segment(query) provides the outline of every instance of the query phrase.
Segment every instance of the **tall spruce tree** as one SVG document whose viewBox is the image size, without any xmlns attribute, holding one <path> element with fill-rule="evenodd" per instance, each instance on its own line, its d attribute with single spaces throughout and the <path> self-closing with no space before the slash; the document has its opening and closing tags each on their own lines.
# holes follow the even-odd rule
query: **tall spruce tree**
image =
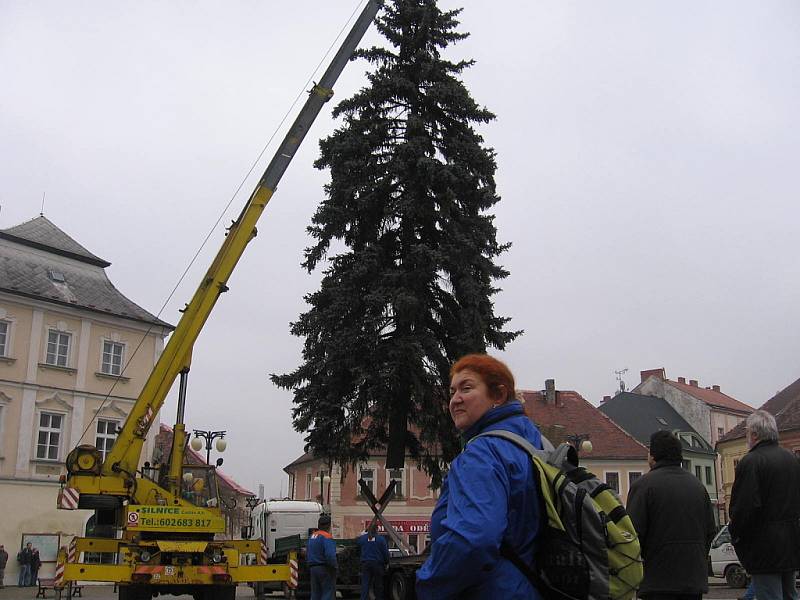
<svg viewBox="0 0 800 600">
<path fill-rule="evenodd" d="M 435 0 L 395 0 L 387 3 L 376 25 L 391 47 L 376 47 L 356 52 L 375 68 L 368 75 L 369 85 L 336 107 L 333 115 L 343 117 L 343 126 L 320 142 L 321 155 L 314 166 L 331 171 L 331 182 L 308 230 L 317 242 L 306 250 L 303 266 L 310 272 L 327 261 L 320 289 L 305 298 L 310 307 L 291 327 L 292 334 L 305 338 L 302 365 L 291 373 L 271 376 L 274 383 L 294 392 L 293 424 L 298 431 L 305 432 L 308 450 L 346 466 L 364 459 L 374 449 L 399 445 L 440 484 L 442 463 L 453 459 L 460 446 L 447 409 L 450 364 L 465 353 L 486 351 L 487 345 L 502 349 L 521 332 L 503 330 L 509 319 L 494 315 L 494 283 L 509 274 L 493 260 L 509 246 L 497 243 L 493 217 L 486 212 L 498 201 L 494 180 L 495 156 L 472 125 L 491 121 L 495 115 L 475 103 L 458 75 L 474 61 L 451 62 L 441 57 L 441 50 L 468 35 L 456 31 L 458 11 L 440 12 Z M 346 249 L 329 257 L 333 243 Z"/>
</svg>

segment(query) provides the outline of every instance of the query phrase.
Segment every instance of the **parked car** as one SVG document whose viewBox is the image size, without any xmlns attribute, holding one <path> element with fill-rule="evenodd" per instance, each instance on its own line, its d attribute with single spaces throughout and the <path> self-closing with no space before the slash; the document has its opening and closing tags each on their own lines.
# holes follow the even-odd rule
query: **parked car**
<svg viewBox="0 0 800 600">
<path fill-rule="evenodd" d="M 731 542 L 730 534 L 726 524 L 718 533 L 713 540 L 709 554 L 709 560 L 710 574 L 716 577 L 724 577 L 730 587 L 737 588 L 743 588 L 748 585 L 749 577 L 744 569 L 741 565 Z"/>
</svg>

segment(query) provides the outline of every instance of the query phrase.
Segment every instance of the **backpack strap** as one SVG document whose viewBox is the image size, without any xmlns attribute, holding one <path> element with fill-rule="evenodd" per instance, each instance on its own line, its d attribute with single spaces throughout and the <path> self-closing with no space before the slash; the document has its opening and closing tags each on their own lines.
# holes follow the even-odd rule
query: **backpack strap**
<svg viewBox="0 0 800 600">
<path fill-rule="evenodd" d="M 535 458 L 546 459 L 547 453 L 534 447 L 528 440 L 517 434 L 504 430 L 493 430 L 484 432 L 473 437 L 470 442 L 479 437 L 494 437 L 504 439 L 516 445 L 525 451 L 530 457 L 535 469 L 537 469 Z M 524 562 L 518 553 L 506 542 L 502 541 L 500 547 L 500 555 L 509 561 L 533 583 L 537 590 L 543 590 L 548 587 L 537 572 Z M 537 478 L 537 489 L 539 483 Z"/>
</svg>

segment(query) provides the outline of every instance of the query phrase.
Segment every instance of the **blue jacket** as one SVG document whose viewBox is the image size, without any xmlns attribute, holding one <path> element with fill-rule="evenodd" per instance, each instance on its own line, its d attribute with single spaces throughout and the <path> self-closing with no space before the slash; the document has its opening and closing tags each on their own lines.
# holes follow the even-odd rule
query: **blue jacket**
<svg viewBox="0 0 800 600">
<path fill-rule="evenodd" d="M 417 572 L 416 592 L 419 600 L 476 599 L 501 598 L 505 600 L 541 600 L 541 596 L 522 572 L 499 554 L 501 542 L 506 541 L 529 565 L 533 560 L 540 523 L 540 513 L 533 465 L 528 455 L 514 444 L 499 438 L 482 437 L 472 441 L 452 463 L 431 518 L 431 555 Z M 521 435 L 538 448 L 542 447 L 540 432 L 525 415 L 520 402 L 512 401 L 489 411 L 463 435 L 465 443 L 481 432 L 492 430 L 506 430 Z"/>
<path fill-rule="evenodd" d="M 315 566 L 324 565 L 335 569 L 337 568 L 336 547 L 335 541 L 332 538 L 330 533 L 322 530 L 318 530 L 313 532 L 308 541 L 307 548 L 306 562 L 310 566 Z"/>
<path fill-rule="evenodd" d="M 384 536 L 376 535 L 371 541 L 367 532 L 357 538 L 357 543 L 360 549 L 360 558 L 361 562 L 376 562 L 385 565 L 389 563 L 389 555 L 388 544 Z"/>
</svg>

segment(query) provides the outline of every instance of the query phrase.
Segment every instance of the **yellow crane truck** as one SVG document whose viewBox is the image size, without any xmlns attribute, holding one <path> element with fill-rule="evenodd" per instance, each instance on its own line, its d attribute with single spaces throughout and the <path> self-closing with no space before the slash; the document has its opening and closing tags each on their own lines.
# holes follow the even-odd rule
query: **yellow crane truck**
<svg viewBox="0 0 800 600">
<path fill-rule="evenodd" d="M 79 537 L 59 552 L 56 576 L 59 589 L 70 588 L 78 581 L 113 582 L 118 586 L 120 600 L 140 600 L 164 594 L 191 594 L 197 600 L 233 600 L 238 582 L 281 582 L 290 587 L 296 583 L 296 559 L 291 554 L 283 564 L 269 564 L 258 540 L 216 540 L 225 529 L 213 466 L 184 465 L 187 434 L 184 422 L 185 393 L 193 346 L 221 293 L 228 291 L 227 282 L 250 240 L 256 236 L 256 223 L 307 132 L 326 101 L 332 97 L 332 87 L 379 10 L 379 0 L 369 0 L 319 82 L 309 91 L 309 96 L 236 221 L 231 226 L 222 245 L 171 336 L 105 460 L 93 445 L 80 445 L 69 453 L 58 499 L 59 509 L 95 509 L 96 521 L 117 537 Z M 144 440 L 168 393 L 180 375 L 177 415 L 169 460 L 159 469 L 139 468 Z M 112 564 L 81 563 L 81 557 L 91 553 L 104 553 L 116 557 Z M 243 555 L 257 555 L 256 564 L 246 564 Z"/>
</svg>

